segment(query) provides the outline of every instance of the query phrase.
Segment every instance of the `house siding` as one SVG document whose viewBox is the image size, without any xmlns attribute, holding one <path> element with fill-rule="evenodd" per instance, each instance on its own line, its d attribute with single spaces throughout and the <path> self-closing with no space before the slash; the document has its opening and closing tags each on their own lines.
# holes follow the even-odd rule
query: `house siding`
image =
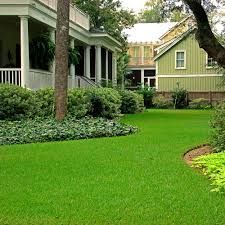
<svg viewBox="0 0 225 225">
<path fill-rule="evenodd" d="M 158 91 L 171 91 L 175 88 L 177 87 L 177 83 L 179 83 L 179 88 L 184 88 L 188 91 L 192 92 L 217 91 L 225 91 L 225 87 L 221 85 L 222 81 L 222 77 L 216 76 L 207 76 L 203 77 L 164 77 L 166 78 L 159 77 L 158 80 Z"/>
</svg>

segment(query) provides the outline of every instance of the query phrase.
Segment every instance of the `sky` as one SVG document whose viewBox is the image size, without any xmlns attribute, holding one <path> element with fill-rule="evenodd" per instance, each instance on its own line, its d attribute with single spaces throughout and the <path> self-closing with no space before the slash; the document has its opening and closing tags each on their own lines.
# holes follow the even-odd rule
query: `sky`
<svg viewBox="0 0 225 225">
<path fill-rule="evenodd" d="M 136 12 L 137 12 L 144 8 L 144 3 L 145 5 L 146 0 L 121 0 L 122 4 L 124 8 L 128 8 L 134 10 Z"/>
</svg>

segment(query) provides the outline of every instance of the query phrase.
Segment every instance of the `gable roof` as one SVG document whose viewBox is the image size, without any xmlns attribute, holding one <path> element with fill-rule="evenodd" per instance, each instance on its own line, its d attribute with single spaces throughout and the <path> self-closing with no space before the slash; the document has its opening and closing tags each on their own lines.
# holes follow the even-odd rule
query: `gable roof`
<svg viewBox="0 0 225 225">
<path fill-rule="evenodd" d="M 185 38 L 188 36 L 190 36 L 188 35 L 196 30 L 196 27 L 193 27 L 191 28 L 177 38 L 175 39 L 169 44 L 160 52 L 159 52 L 153 60 L 154 60 L 154 61 L 158 59 L 173 47 L 183 40 Z"/>
<path fill-rule="evenodd" d="M 122 32 L 127 36 L 128 43 L 142 43 L 159 42 L 160 40 L 159 38 L 166 32 L 178 23 L 174 22 L 169 22 L 167 23 L 138 23 L 134 25 L 135 26 L 130 29 L 126 29 Z"/>
</svg>

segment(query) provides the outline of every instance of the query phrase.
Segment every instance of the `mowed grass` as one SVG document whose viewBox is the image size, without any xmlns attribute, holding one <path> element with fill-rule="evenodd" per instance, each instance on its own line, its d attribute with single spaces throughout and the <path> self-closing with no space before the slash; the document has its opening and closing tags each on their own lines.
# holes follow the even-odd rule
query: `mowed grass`
<svg viewBox="0 0 225 225">
<path fill-rule="evenodd" d="M 181 158 L 185 151 L 197 145 L 207 142 L 209 130 L 208 124 L 212 111 L 191 111 L 151 110 L 142 114 L 126 116 L 122 121 L 137 126 L 141 129 L 137 134 L 125 137 L 107 138 L 66 142 L 10 146 L 0 147 L 0 224 L 17 225 L 31 225 L 59 224 L 64 225 L 109 224 L 140 225 L 144 224 L 153 225 L 221 225 L 225 224 L 225 195 L 210 192 L 210 182 L 198 172 L 186 165 Z"/>
</svg>

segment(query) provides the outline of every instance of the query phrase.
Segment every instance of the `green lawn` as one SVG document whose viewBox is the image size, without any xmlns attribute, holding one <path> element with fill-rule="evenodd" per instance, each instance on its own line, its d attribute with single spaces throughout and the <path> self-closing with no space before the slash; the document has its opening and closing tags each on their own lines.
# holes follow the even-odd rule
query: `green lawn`
<svg viewBox="0 0 225 225">
<path fill-rule="evenodd" d="M 50 224 L 65 225 L 86 224 L 95 225 L 109 224 L 140 225 L 144 224 L 151 225 L 221 225 L 225 224 L 225 195 L 210 192 L 210 182 L 203 176 L 185 164 L 182 160 L 182 155 L 187 149 L 206 142 L 209 130 L 208 123 L 210 116 L 210 111 L 174 111 L 152 110 L 143 114 L 126 116 L 122 121 L 140 127 L 140 133 L 125 137 L 107 138 L 75 141 L 59 143 L 51 143 L 0 147 L 0 224 L 17 225 L 41 225 Z"/>
</svg>

